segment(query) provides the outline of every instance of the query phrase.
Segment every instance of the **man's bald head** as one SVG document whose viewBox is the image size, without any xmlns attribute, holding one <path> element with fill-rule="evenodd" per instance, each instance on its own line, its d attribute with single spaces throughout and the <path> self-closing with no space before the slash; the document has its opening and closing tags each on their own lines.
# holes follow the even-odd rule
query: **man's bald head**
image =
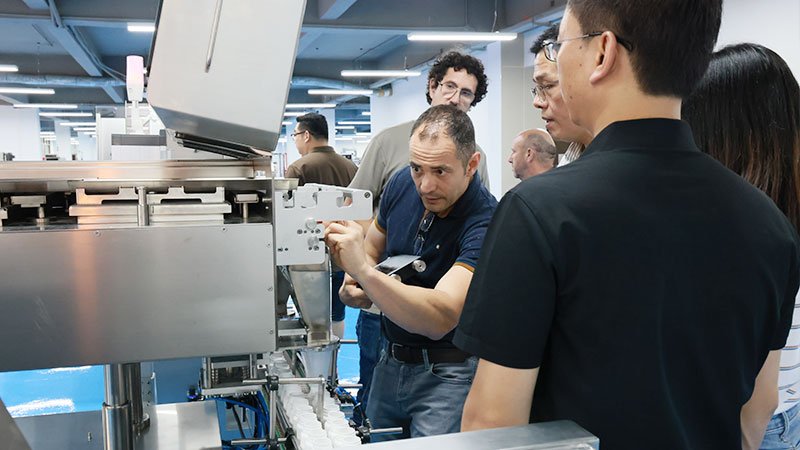
<svg viewBox="0 0 800 450">
<path fill-rule="evenodd" d="M 557 151 L 553 139 L 545 130 L 539 129 L 531 129 L 519 133 L 512 143 L 512 152 L 508 161 L 511 165 L 515 177 L 523 180 L 547 171 L 555 167 L 557 160 Z"/>
</svg>

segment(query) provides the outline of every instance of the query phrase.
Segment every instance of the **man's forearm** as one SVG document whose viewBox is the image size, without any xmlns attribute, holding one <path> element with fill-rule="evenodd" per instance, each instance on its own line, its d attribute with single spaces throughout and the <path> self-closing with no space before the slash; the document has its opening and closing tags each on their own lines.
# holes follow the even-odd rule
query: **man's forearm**
<svg viewBox="0 0 800 450">
<path fill-rule="evenodd" d="M 439 290 L 406 285 L 371 267 L 354 277 L 375 305 L 391 320 L 406 330 L 410 332 L 424 335 L 432 339 L 439 339 L 455 327 L 461 312 L 461 308 L 456 306 L 447 293 Z"/>
<path fill-rule="evenodd" d="M 769 422 L 778 404 L 778 393 L 777 389 L 780 360 L 780 350 L 770 352 L 756 379 L 752 395 L 746 404 L 741 409 L 740 416 L 742 435 L 742 449 L 747 450 L 755 450 L 759 448 Z"/>
</svg>

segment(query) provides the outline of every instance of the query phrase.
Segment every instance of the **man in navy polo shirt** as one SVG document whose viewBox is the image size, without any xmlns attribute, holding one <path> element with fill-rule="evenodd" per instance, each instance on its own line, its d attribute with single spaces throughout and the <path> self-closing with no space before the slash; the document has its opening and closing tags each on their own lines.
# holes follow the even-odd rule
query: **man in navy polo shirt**
<svg viewBox="0 0 800 450">
<path fill-rule="evenodd" d="M 381 201 L 377 218 L 363 239 L 361 228 L 354 222 L 328 224 L 325 236 L 334 258 L 347 273 L 340 295 L 344 304 L 363 308 L 375 303 L 382 311 L 382 331 L 388 343 L 374 372 L 367 413 L 374 427 L 381 428 L 403 426 L 404 438 L 456 432 L 460 429 L 460 414 L 476 368 L 476 359 L 455 347 L 451 340 L 460 315 L 489 221 L 497 204 L 493 196 L 483 187 L 476 171 L 480 160 L 474 139 L 474 129 L 467 114 L 450 104 L 431 107 L 414 124 L 410 141 L 410 168 L 396 173 L 388 182 Z M 426 270 L 400 282 L 372 268 L 385 250 L 388 256 L 417 254 L 427 265 Z"/>
</svg>

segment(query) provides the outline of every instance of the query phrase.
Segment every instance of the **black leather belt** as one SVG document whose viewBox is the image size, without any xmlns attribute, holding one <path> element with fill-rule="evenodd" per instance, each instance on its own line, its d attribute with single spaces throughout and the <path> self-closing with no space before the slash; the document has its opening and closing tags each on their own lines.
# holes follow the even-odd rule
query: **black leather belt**
<svg viewBox="0 0 800 450">
<path fill-rule="evenodd" d="M 404 363 L 419 364 L 424 363 L 427 354 L 427 361 L 432 364 L 441 363 L 461 363 L 471 356 L 471 355 L 456 348 L 427 348 L 409 347 L 394 343 L 390 343 L 389 350 L 392 357 L 397 360 Z"/>
</svg>

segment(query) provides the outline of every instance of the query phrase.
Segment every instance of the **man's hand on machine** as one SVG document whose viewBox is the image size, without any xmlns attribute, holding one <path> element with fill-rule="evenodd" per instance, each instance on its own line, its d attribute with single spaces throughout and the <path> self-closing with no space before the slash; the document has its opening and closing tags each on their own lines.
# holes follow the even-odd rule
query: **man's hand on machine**
<svg viewBox="0 0 800 450">
<path fill-rule="evenodd" d="M 365 274 L 372 269 L 367 262 L 364 247 L 364 239 L 362 229 L 355 221 L 338 221 L 336 222 L 324 222 L 325 228 L 324 239 L 336 264 L 340 267 L 355 280 L 359 280 L 361 275 Z"/>
<path fill-rule="evenodd" d="M 344 281 L 339 291 L 340 300 L 346 305 L 356 308 L 368 309 L 372 306 L 372 302 L 363 290 L 354 279 L 347 274 L 345 274 Z"/>
</svg>

